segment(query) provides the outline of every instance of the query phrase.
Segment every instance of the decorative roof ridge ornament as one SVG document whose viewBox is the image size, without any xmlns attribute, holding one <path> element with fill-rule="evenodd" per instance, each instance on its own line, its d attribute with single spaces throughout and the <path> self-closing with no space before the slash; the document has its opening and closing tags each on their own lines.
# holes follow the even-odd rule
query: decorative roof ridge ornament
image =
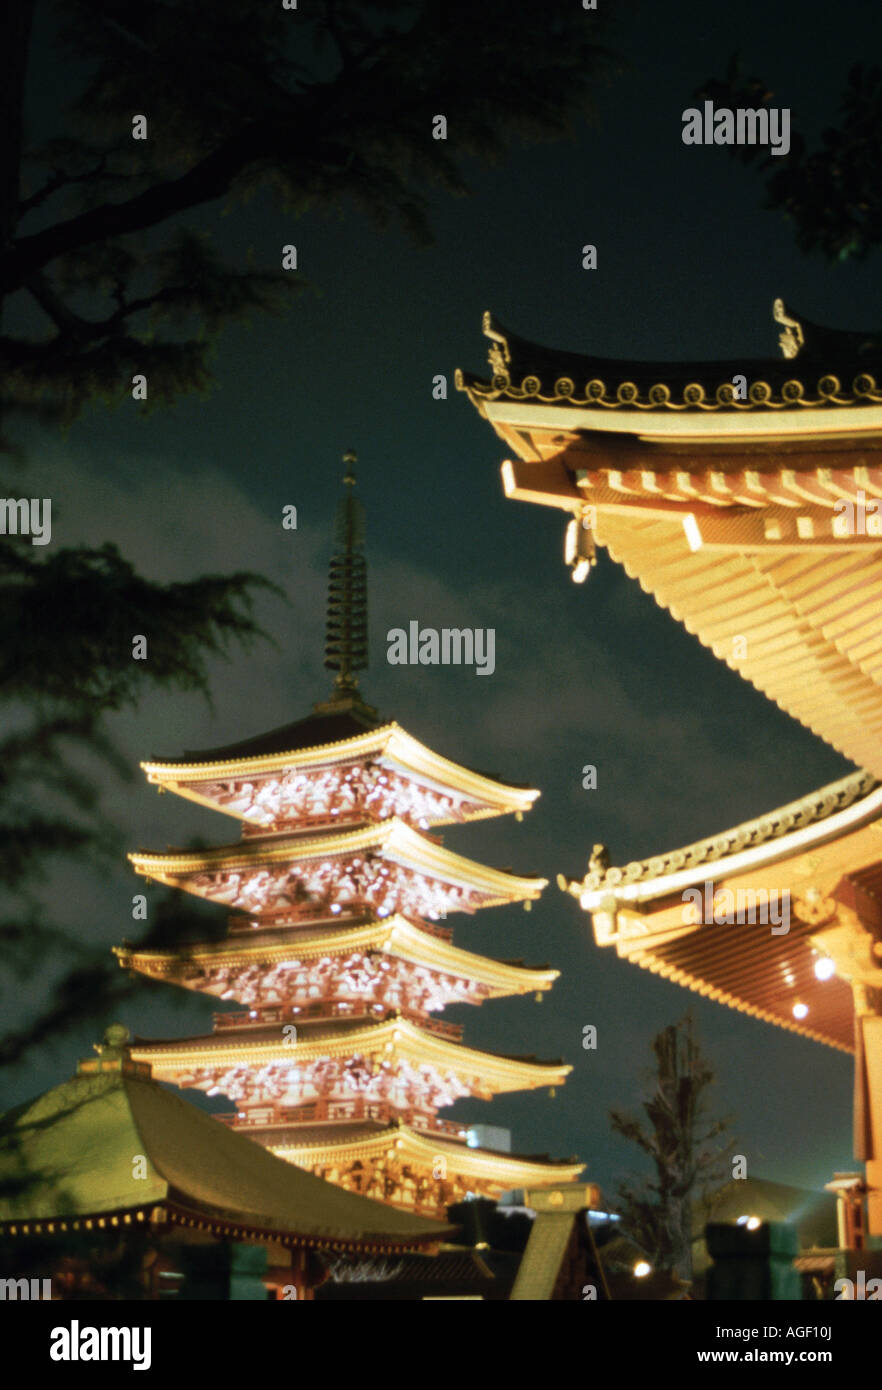
<svg viewBox="0 0 882 1390">
<path fill-rule="evenodd" d="M 97 1058 L 84 1058 L 77 1063 L 77 1075 L 116 1072 L 131 1076 L 150 1078 L 152 1069 L 150 1064 L 132 1060 L 130 1053 L 131 1035 L 127 1027 L 121 1024 L 111 1024 L 104 1031 L 102 1042 L 93 1044 Z"/>
<path fill-rule="evenodd" d="M 845 409 L 882 403 L 882 333 L 829 329 L 801 315 L 797 318 L 780 298 L 773 300 L 773 316 L 786 329 L 777 339 L 783 356 L 752 358 L 741 356 L 708 361 L 623 359 L 553 349 L 519 336 L 487 311 L 482 319 L 483 334 L 492 340 L 487 354 L 492 369 L 488 379 L 457 367 L 454 383 L 482 414 L 492 403 L 492 422 L 497 430 L 506 423 L 502 409 L 507 402 L 528 409 L 551 406 L 566 411 L 589 411 L 598 418 L 598 427 L 614 432 L 639 433 L 634 413 L 674 417 L 669 432 L 691 434 L 702 417 L 712 412 L 732 416 L 780 411 L 791 417 L 784 429 L 793 429 L 795 419 L 813 409 Z M 742 375 L 749 384 L 746 394 L 736 394 L 733 381 Z M 790 361 L 799 354 L 801 374 L 795 379 Z M 622 422 L 603 423 L 603 415 L 622 414 Z M 521 414 L 516 429 L 529 432 L 529 424 Z M 811 419 L 797 430 L 814 427 Z"/>
<path fill-rule="evenodd" d="M 488 353 L 488 361 L 493 370 L 494 376 L 502 378 L 507 385 L 510 380 L 509 366 L 511 361 L 511 355 L 507 338 L 504 334 L 493 327 L 493 316 L 490 310 L 484 312 L 482 323 L 482 330 L 485 336 L 492 340 Z"/>
<path fill-rule="evenodd" d="M 336 549 L 330 561 L 324 666 L 337 672 L 331 698 L 312 707 L 316 713 L 336 713 L 352 711 L 376 718 L 377 711 L 362 701 L 355 672 L 368 668 L 367 593 L 367 566 L 363 550 L 365 534 L 365 514 L 363 504 L 354 496 L 356 452 L 350 448 L 342 457 L 346 467 L 343 482 L 347 490 L 338 505 L 335 524 Z"/>
<path fill-rule="evenodd" d="M 773 307 L 773 316 L 775 321 L 785 326 L 785 331 L 780 334 L 778 339 L 781 350 L 785 358 L 791 359 L 797 356 L 805 341 L 803 328 L 800 322 L 788 314 L 783 301 L 780 297 L 774 300 Z"/>
</svg>

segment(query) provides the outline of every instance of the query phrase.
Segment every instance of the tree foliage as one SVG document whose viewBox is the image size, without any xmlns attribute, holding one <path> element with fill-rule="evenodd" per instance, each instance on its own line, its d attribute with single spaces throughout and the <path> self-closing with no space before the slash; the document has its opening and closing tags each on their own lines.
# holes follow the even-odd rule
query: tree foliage
<svg viewBox="0 0 882 1390">
<path fill-rule="evenodd" d="M 203 230 L 181 225 L 180 217 L 217 202 L 227 206 L 267 191 L 292 218 L 312 209 L 338 212 L 349 204 L 383 224 L 397 220 L 419 239 L 430 237 L 430 188 L 465 192 L 468 160 L 498 158 L 515 139 L 560 135 L 585 107 L 610 56 L 596 41 L 602 18 L 573 7 L 547 7 L 490 0 L 477 7 L 467 0 L 319 0 L 292 11 L 263 0 L 145 0 L 134 7 L 120 0 L 57 0 L 52 6 L 60 44 L 84 76 L 81 90 L 61 132 L 28 147 L 16 108 L 0 184 L 0 297 L 22 299 L 42 329 L 0 334 L 0 360 L 8 405 L 72 420 L 89 400 L 119 401 L 136 371 L 150 378 L 146 409 L 209 386 L 211 334 L 229 320 L 282 308 L 303 282 L 281 268 L 280 247 L 273 247 L 266 267 L 225 263 Z M 6 17 L 0 39 L 8 81 L 21 97 L 34 0 L 21 0 L 19 15 Z M 448 139 L 431 137 L 436 114 L 448 118 Z M 147 139 L 133 139 L 134 117 L 147 119 Z"/>
<path fill-rule="evenodd" d="M 811 149 L 798 127 L 792 129 L 789 153 L 773 156 L 768 148 L 758 145 L 729 146 L 730 156 L 759 168 L 765 179 L 765 208 L 784 213 L 792 223 L 797 244 L 803 252 L 818 252 L 831 261 L 862 259 L 882 243 L 882 68 L 860 63 L 851 68 L 839 106 L 837 122 L 824 130 L 817 145 Z M 756 109 L 777 104 L 769 83 L 743 73 L 737 57 L 731 58 L 724 79 L 708 79 L 695 95 L 698 100 L 712 100 L 717 107 Z M 791 126 L 800 113 L 794 112 Z"/>
<path fill-rule="evenodd" d="M 585 109 L 610 56 L 597 40 L 601 18 L 582 9 L 482 0 L 314 0 L 294 10 L 264 0 L 17 0 L 0 11 L 0 451 L 21 463 L 18 424 L 68 426 L 89 407 L 130 402 L 133 375 L 148 377 L 142 412 L 210 388 L 216 336 L 228 323 L 287 308 L 304 282 L 281 265 L 281 246 L 226 260 L 211 235 L 220 214 L 254 196 L 275 198 L 291 221 L 308 211 L 355 211 L 428 240 L 433 195 L 466 191 L 470 164 L 499 157 L 521 139 L 557 136 Z M 6 964 L 21 976 L 59 954 L 70 966 L 39 1018 L 0 1042 L 0 1061 L 14 1062 L 35 1044 L 120 1004 L 133 987 L 108 955 L 50 919 L 38 891 L 60 857 L 101 872 L 123 849 L 101 806 L 100 782 L 108 770 L 130 776 L 107 734 L 104 717 L 154 690 L 207 691 L 207 659 L 257 635 L 251 604 L 263 581 L 241 573 L 163 585 L 142 579 L 113 545 L 38 553 L 23 537 L 0 537 L 0 667 L 4 722 L 0 746 L 0 945 Z M 176 900 L 150 924 L 167 938 L 192 927 L 192 910 Z M 148 638 L 149 660 L 132 661 L 132 637 Z M 431 138 L 437 114 L 448 120 L 448 140 Z M 138 117 L 146 119 L 146 139 L 133 139 Z"/>
</svg>

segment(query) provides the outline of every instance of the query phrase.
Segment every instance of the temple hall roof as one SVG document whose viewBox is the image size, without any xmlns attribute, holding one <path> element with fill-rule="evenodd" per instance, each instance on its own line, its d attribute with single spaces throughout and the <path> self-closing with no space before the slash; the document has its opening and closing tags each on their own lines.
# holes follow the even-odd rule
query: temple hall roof
<svg viewBox="0 0 882 1390">
<path fill-rule="evenodd" d="M 867 1000 L 882 999 L 882 917 L 879 906 L 882 889 L 882 783 L 858 771 L 806 797 L 698 844 L 621 867 L 610 866 L 604 846 L 595 846 L 584 880 L 557 880 L 592 915 L 595 940 L 598 946 L 614 946 L 618 956 L 723 1004 L 845 1052 L 856 1049 L 854 990 Z"/>
<path fill-rule="evenodd" d="M 594 864 L 580 884 L 580 893 L 596 893 L 667 877 L 671 874 L 705 869 L 744 850 L 766 846 L 772 848 L 774 842 L 811 826 L 821 830 L 824 823 L 839 812 L 858 805 L 881 787 L 879 780 L 866 771 L 858 770 L 805 796 L 731 828 L 686 846 L 626 864 L 620 867 L 603 864 L 603 855 L 591 856 Z M 873 819 L 880 813 L 874 799 L 868 810 L 868 818 Z M 558 886 L 565 887 L 567 882 L 559 875 Z"/>
<path fill-rule="evenodd" d="M 0 1121 L 0 1224 L 60 1222 L 164 1208 L 167 1220 L 187 1215 L 202 1218 L 221 1231 L 230 1224 L 303 1244 L 392 1247 L 442 1239 L 452 1228 L 355 1195 L 284 1162 L 154 1082 L 145 1067 L 120 1060 L 118 1049 L 103 1048 L 101 1058 L 80 1065 L 91 1068 L 6 1114 Z M 133 1156 L 141 1154 L 147 1160 L 145 1177 L 134 1177 Z M 10 1187 L 17 1179 L 27 1184 L 17 1197 Z"/>
<path fill-rule="evenodd" d="M 506 400 L 595 410 L 598 416 L 611 411 L 674 412 L 766 412 L 882 403 L 882 336 L 877 332 L 854 332 L 826 329 L 790 312 L 780 299 L 774 302 L 774 317 L 784 330 L 779 336 L 782 358 L 750 358 L 746 356 L 708 362 L 694 361 L 668 362 L 636 359 L 622 360 L 550 349 L 518 336 L 486 312 L 482 329 L 490 341 L 491 379 L 458 370 L 455 383 L 480 407 L 483 402 Z M 732 380 L 735 376 L 745 376 L 750 386 L 746 400 L 738 400 Z"/>
</svg>

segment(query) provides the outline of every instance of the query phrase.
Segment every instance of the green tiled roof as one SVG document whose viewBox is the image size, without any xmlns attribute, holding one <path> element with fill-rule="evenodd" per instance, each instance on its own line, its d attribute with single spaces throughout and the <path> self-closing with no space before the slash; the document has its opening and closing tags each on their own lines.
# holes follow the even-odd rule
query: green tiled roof
<svg viewBox="0 0 882 1390">
<path fill-rule="evenodd" d="M 353 1194 L 279 1159 L 148 1078 L 118 1066 L 113 1070 L 85 1072 L 0 1117 L 0 1223 L 107 1214 L 166 1203 L 217 1219 L 334 1243 L 373 1241 L 406 1245 L 449 1237 L 452 1227 Z"/>
</svg>

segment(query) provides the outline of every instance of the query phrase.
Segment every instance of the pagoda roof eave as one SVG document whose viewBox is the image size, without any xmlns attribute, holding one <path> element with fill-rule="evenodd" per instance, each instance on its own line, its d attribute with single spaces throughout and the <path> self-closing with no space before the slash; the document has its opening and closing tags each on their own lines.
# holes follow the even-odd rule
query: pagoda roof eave
<svg viewBox="0 0 882 1390">
<path fill-rule="evenodd" d="M 329 1132 L 298 1143 L 296 1130 L 292 1130 L 290 1140 L 281 1139 L 268 1145 L 275 1152 L 284 1153 L 288 1161 L 311 1163 L 340 1161 L 348 1156 L 381 1156 L 391 1143 L 400 1140 L 401 1156 L 429 1162 L 438 1154 L 448 1158 L 448 1169 L 471 1173 L 475 1177 L 495 1178 L 511 1188 L 576 1180 L 586 1165 L 577 1159 L 556 1159 L 543 1155 L 522 1155 L 481 1148 L 473 1148 L 429 1131 L 421 1131 L 403 1123 L 378 1126 L 375 1134 L 362 1133 L 348 1139 L 338 1126 L 338 1135 Z"/>
<path fill-rule="evenodd" d="M 882 777 L 882 702 L 879 678 L 879 615 L 882 598 L 882 574 L 878 562 L 880 543 L 874 536 L 862 537 L 863 550 L 820 554 L 776 549 L 773 542 L 737 540 L 737 528 L 751 524 L 737 518 L 735 543 L 720 553 L 700 537 L 694 545 L 679 516 L 667 521 L 604 515 L 597 516 L 596 539 L 619 565 L 722 661 L 851 762 Z"/>
<path fill-rule="evenodd" d="M 549 990 L 561 973 L 556 969 L 513 964 L 470 952 L 427 932 L 400 914 L 346 930 L 312 932 L 294 927 L 269 929 L 246 937 L 188 944 L 185 964 L 190 965 L 209 960 L 215 967 L 258 960 L 271 964 L 288 959 L 295 952 L 300 960 L 375 948 L 416 965 L 424 965 L 457 974 L 488 987 L 497 995 Z M 181 964 L 180 949 L 113 947 L 121 967 L 164 976 L 170 967 Z"/>
<path fill-rule="evenodd" d="M 307 837 L 291 836 L 254 837 L 241 844 L 217 847 L 198 852 L 130 853 L 128 857 L 137 873 L 163 881 L 195 873 L 288 863 L 295 864 L 305 861 L 354 852 L 381 850 L 405 867 L 462 883 L 480 890 L 499 903 L 525 898 L 537 899 L 546 885 L 548 879 L 515 875 L 485 866 L 439 846 L 397 817 L 354 830 Z"/>
<path fill-rule="evenodd" d="M 480 1051 L 424 1030 L 403 1017 L 394 1017 L 376 1022 L 350 1024 L 344 1021 L 298 1025 L 297 1041 L 291 1044 L 279 1037 L 279 1028 L 270 1026 L 270 1036 L 261 1036 L 261 1028 L 241 1030 L 171 1041 L 136 1038 L 131 1045 L 131 1055 L 137 1061 L 150 1064 L 156 1071 L 169 1071 L 169 1061 L 176 1071 L 191 1067 L 241 1064 L 245 1058 L 257 1065 L 276 1057 L 287 1065 L 299 1061 L 351 1056 L 355 1052 L 393 1052 L 424 1063 L 435 1063 L 455 1073 L 479 1076 L 483 1082 L 500 1091 L 561 1085 L 573 1066 L 560 1062 L 539 1062 L 535 1059 Z"/>
<path fill-rule="evenodd" d="M 198 794 L 180 789 L 176 784 L 183 780 L 204 780 L 253 775 L 379 754 L 400 765 L 403 770 L 423 776 L 445 790 L 452 788 L 477 801 L 486 803 L 481 816 L 528 810 L 540 794 L 538 790 L 519 784 L 505 782 L 465 767 L 435 753 L 409 734 L 393 720 L 376 728 L 325 744 L 268 753 L 241 754 L 231 758 L 204 755 L 185 760 L 146 761 L 140 765 L 150 781 L 199 801 Z"/>
</svg>

